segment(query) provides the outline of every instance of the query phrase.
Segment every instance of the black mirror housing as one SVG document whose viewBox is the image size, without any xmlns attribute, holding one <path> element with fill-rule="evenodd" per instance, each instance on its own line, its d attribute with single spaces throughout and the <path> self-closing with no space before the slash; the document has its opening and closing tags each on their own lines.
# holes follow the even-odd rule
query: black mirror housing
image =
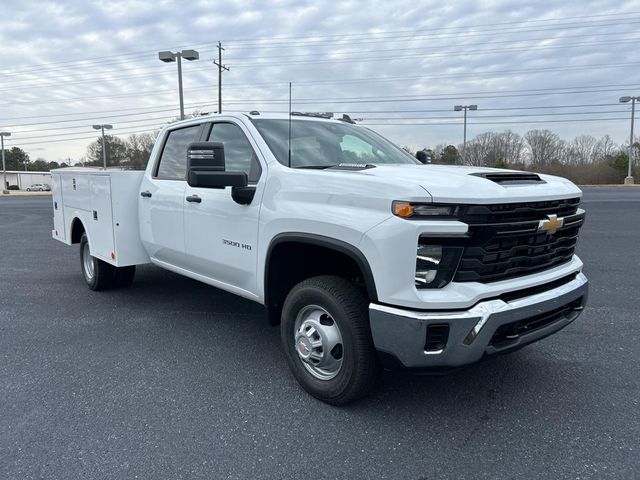
<svg viewBox="0 0 640 480">
<path fill-rule="evenodd" d="M 191 187 L 208 188 L 224 188 L 229 186 L 234 187 L 244 187 L 248 185 L 248 175 L 244 172 L 232 172 L 204 170 L 193 168 L 188 170 L 187 177 L 187 182 Z"/>
<path fill-rule="evenodd" d="M 225 157 L 223 144 L 218 142 L 195 142 L 188 145 L 187 152 L 187 170 L 194 168 L 199 170 L 218 171 L 225 171 Z"/>
<path fill-rule="evenodd" d="M 194 142 L 189 145 L 187 149 L 187 183 L 192 187 L 207 188 L 246 187 L 248 183 L 248 178 L 246 172 L 229 172 L 225 171 L 225 160 L 224 147 L 222 143 L 214 142 Z"/>
</svg>

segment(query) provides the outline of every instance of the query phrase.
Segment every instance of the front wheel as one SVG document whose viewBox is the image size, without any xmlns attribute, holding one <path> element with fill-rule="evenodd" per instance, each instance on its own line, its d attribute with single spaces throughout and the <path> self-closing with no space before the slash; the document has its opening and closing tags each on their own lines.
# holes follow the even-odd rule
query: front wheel
<svg viewBox="0 0 640 480">
<path fill-rule="evenodd" d="M 373 389 L 380 370 L 369 327 L 367 299 L 357 287 L 344 278 L 332 276 L 320 276 L 308 279 L 295 286 L 286 298 L 283 308 L 281 327 L 281 338 L 289 366 L 300 385 L 313 396 L 329 404 L 344 405 L 366 395 Z"/>
<path fill-rule="evenodd" d="M 114 275 L 114 267 L 103 261 L 91 256 L 88 240 L 86 234 L 83 234 L 80 242 L 80 252 L 81 268 L 86 282 L 90 289 L 97 291 L 107 289 L 112 286 Z"/>
</svg>

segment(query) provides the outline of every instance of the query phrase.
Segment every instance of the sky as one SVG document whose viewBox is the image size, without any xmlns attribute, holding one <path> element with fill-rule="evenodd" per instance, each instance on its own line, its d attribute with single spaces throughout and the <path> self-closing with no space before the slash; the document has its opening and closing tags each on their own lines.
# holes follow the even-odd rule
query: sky
<svg viewBox="0 0 640 480">
<path fill-rule="evenodd" d="M 223 63 L 230 68 L 223 75 L 223 111 L 287 111 L 288 83 L 292 82 L 293 110 L 347 113 L 396 143 L 418 149 L 444 143 L 460 144 L 463 136 L 462 114 L 452 110 L 455 104 L 478 104 L 478 111 L 469 112 L 467 139 L 483 132 L 510 129 L 521 134 L 536 128 L 548 128 L 568 140 L 579 134 L 610 135 L 619 144 L 628 140 L 631 106 L 617 103 L 622 95 L 640 95 L 640 61 L 634 53 L 640 39 L 640 1 L 601 0 L 591 1 L 514 0 L 454 1 L 409 0 L 379 1 L 232 1 L 70 1 L 1 0 L 0 11 L 0 131 L 12 132 L 6 147 L 20 146 L 34 159 L 41 157 L 48 161 L 79 160 L 98 133 L 90 127 L 97 123 L 112 123 L 116 135 L 151 132 L 179 116 L 176 64 L 159 62 L 158 50 L 197 49 L 200 60 L 183 62 L 185 113 L 217 111 L 217 42 L 223 42 Z"/>
</svg>

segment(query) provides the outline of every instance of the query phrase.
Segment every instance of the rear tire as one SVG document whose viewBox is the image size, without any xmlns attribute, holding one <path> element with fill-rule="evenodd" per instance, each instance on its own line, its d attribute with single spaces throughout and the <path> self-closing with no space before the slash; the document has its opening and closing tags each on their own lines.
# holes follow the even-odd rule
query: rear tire
<svg viewBox="0 0 640 480">
<path fill-rule="evenodd" d="M 134 280 L 136 271 L 136 265 L 120 267 L 115 267 L 114 277 L 113 282 L 114 287 L 119 288 L 127 288 L 131 286 Z"/>
<path fill-rule="evenodd" d="M 374 347 L 369 324 L 367 298 L 354 284 L 343 278 L 334 276 L 319 276 L 305 280 L 294 287 L 284 302 L 281 326 L 281 339 L 288 363 L 296 379 L 307 392 L 322 401 L 334 405 L 344 405 L 367 395 L 374 387 L 379 375 L 380 367 Z"/>
<path fill-rule="evenodd" d="M 103 261 L 91 256 L 87 236 L 83 232 L 80 242 L 80 254 L 81 268 L 86 282 L 89 288 L 95 291 L 106 290 L 112 286 L 115 274 L 113 266 Z"/>
</svg>

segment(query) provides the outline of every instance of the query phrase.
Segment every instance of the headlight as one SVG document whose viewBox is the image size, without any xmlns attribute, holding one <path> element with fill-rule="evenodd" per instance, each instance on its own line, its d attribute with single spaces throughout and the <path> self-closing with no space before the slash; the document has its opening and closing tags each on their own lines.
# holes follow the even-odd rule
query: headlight
<svg viewBox="0 0 640 480">
<path fill-rule="evenodd" d="M 458 265 L 462 251 L 462 247 L 452 247 L 436 245 L 431 245 L 419 243 L 417 247 L 416 261 L 415 284 L 416 288 L 441 288 L 450 282 L 454 275 Z"/>
<path fill-rule="evenodd" d="M 459 211 L 459 206 L 455 205 L 437 204 L 431 204 L 413 203 L 401 201 L 394 201 L 392 204 L 392 210 L 393 214 L 402 218 L 409 219 L 445 218 L 453 218 L 457 216 Z"/>
</svg>

